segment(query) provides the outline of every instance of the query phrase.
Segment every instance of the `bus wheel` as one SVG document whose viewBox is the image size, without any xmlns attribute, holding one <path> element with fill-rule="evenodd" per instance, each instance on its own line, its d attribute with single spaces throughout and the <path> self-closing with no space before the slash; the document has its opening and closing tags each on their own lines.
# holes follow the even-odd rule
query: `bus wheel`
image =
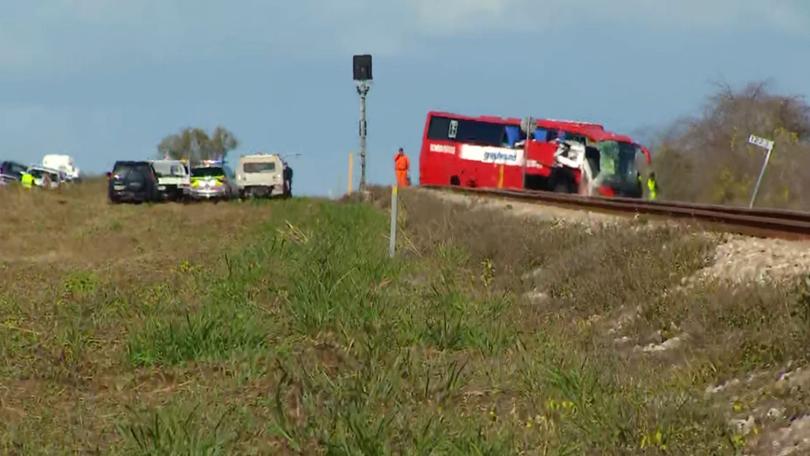
<svg viewBox="0 0 810 456">
<path fill-rule="evenodd" d="M 450 185 L 453 186 L 458 186 L 461 184 L 460 179 L 458 176 L 452 176 L 450 180 Z"/>
<path fill-rule="evenodd" d="M 560 179 L 555 182 L 553 188 L 553 192 L 558 193 L 575 193 L 575 187 L 572 182 L 566 179 Z"/>
</svg>

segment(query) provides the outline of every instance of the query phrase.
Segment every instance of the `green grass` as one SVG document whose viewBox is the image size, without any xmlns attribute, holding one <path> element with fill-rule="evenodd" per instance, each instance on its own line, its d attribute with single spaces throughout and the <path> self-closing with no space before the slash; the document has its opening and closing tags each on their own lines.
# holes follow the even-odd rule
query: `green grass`
<svg viewBox="0 0 810 456">
<path fill-rule="evenodd" d="M 1 379 L 20 400 L 0 408 L 0 453 L 100 452 L 118 454 L 730 454 L 740 445 L 725 423 L 727 416 L 702 393 L 707 385 L 749 370 L 775 366 L 788 359 L 802 360 L 808 332 L 806 288 L 760 288 L 730 290 L 712 283 L 675 293 L 681 280 L 705 265 L 712 243 L 685 230 L 625 224 L 588 232 L 577 227 L 507 218 L 495 213 L 454 209 L 418 193 L 405 193 L 398 257 L 387 258 L 387 216 L 380 203 L 334 202 L 300 199 L 220 209 L 270 212 L 240 239 L 202 245 L 207 255 L 177 258 L 153 278 L 109 274 L 103 266 L 78 268 L 47 282 L 44 290 L 25 295 L 0 294 L 0 308 L 8 316 L 0 328 Z M 694 335 L 690 350 L 656 358 L 616 347 L 606 330 L 620 313 L 640 306 L 641 314 L 625 330 L 641 339 L 654 330 Z M 543 302 L 530 302 L 522 295 L 535 287 L 549 294 Z M 784 312 L 771 312 L 778 301 Z"/>
<path fill-rule="evenodd" d="M 175 455 L 222 455 L 229 454 L 227 449 L 239 435 L 234 424 L 232 410 L 225 410 L 215 422 L 202 415 L 212 415 L 211 411 L 202 412 L 203 404 L 198 404 L 194 407 L 174 404 L 156 411 L 145 412 L 130 411 L 130 420 L 118 426 L 118 431 L 128 444 L 124 451 L 133 454 L 154 456 Z"/>
<path fill-rule="evenodd" d="M 189 361 L 208 361 L 225 359 L 235 353 L 247 353 L 251 351 L 260 350 L 266 347 L 266 332 L 257 324 L 256 320 L 247 315 L 206 309 L 193 315 L 186 315 L 185 319 L 169 320 L 154 318 L 147 321 L 145 327 L 132 337 L 128 346 L 128 355 L 131 363 L 136 366 L 171 365 Z"/>
</svg>

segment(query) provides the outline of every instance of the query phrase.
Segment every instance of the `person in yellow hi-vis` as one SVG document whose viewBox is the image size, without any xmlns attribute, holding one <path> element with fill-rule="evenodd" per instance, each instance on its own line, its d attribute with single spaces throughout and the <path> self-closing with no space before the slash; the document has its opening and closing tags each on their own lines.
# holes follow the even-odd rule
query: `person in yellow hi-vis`
<svg viewBox="0 0 810 456">
<path fill-rule="evenodd" d="M 657 199 L 657 196 L 659 189 L 654 172 L 651 172 L 649 176 L 647 182 L 648 192 L 648 199 L 653 201 Z"/>
<path fill-rule="evenodd" d="M 31 174 L 27 172 L 22 172 L 20 181 L 23 188 L 26 189 L 30 189 L 33 187 L 34 183 L 34 176 Z"/>
</svg>

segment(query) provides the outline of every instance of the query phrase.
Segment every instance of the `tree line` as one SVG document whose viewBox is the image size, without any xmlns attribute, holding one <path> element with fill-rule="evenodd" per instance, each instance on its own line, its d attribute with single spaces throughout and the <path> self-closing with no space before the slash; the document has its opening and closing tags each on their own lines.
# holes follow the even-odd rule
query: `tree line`
<svg viewBox="0 0 810 456">
<path fill-rule="evenodd" d="M 723 84 L 709 97 L 701 114 L 678 120 L 660 133 L 653 145 L 654 156 L 653 167 L 661 187 L 661 195 L 665 199 L 736 205 L 747 205 L 764 160 L 765 151 L 747 143 L 751 134 L 775 140 L 776 144 L 757 199 L 757 206 L 810 210 L 810 107 L 803 97 L 777 94 L 772 91 L 765 82 L 757 82 L 738 89 Z"/>
</svg>

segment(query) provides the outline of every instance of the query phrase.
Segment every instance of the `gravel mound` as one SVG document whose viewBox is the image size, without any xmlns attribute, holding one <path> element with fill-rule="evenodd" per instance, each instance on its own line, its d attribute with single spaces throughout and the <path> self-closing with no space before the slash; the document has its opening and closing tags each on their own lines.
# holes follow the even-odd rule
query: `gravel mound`
<svg viewBox="0 0 810 456">
<path fill-rule="evenodd" d="M 711 266 L 701 270 L 698 274 L 698 278 L 707 278 L 730 282 L 735 284 L 755 282 L 784 282 L 791 281 L 800 276 L 810 274 L 810 242 L 801 242 L 776 239 L 762 239 L 731 235 L 727 235 L 722 243 L 717 246 Z"/>
</svg>

